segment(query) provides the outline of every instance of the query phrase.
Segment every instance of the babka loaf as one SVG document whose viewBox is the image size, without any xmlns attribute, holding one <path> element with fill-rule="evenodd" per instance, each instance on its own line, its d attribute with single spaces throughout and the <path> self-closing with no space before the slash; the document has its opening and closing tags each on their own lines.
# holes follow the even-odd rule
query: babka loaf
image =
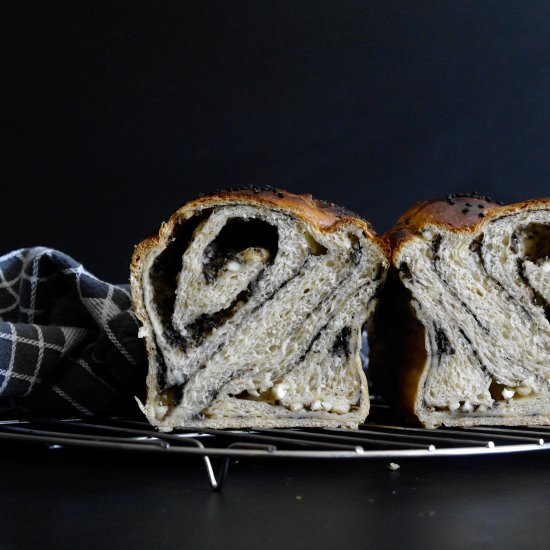
<svg viewBox="0 0 550 550">
<path fill-rule="evenodd" d="M 549 424 L 550 418 L 550 198 L 504 206 L 474 195 L 450 195 L 447 199 L 424 202 L 407 212 L 387 235 L 392 244 L 391 265 L 377 311 L 369 331 L 371 352 L 369 370 L 380 391 L 427 427 L 448 426 Z"/>
<path fill-rule="evenodd" d="M 253 187 L 228 190 L 192 201 L 175 212 L 157 234 L 136 246 L 130 270 L 134 311 L 143 324 L 139 334 L 145 338 L 149 358 L 148 395 L 143 410 L 150 422 L 164 432 L 177 427 L 226 427 L 355 426 L 366 418 L 369 408 L 368 391 L 359 356 L 362 326 L 373 308 L 388 265 L 386 248 L 362 218 L 338 206 L 313 199 L 310 195 L 295 195 L 278 189 Z"/>
</svg>

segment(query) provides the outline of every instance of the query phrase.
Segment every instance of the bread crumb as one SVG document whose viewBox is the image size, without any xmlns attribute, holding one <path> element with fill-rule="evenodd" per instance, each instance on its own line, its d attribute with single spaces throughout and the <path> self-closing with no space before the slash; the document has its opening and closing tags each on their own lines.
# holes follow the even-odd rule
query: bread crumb
<svg viewBox="0 0 550 550">
<path fill-rule="evenodd" d="M 390 464 L 389 462 L 388 468 L 389 470 L 394 471 L 398 470 L 400 467 L 400 465 L 396 463 L 391 462 Z"/>
</svg>

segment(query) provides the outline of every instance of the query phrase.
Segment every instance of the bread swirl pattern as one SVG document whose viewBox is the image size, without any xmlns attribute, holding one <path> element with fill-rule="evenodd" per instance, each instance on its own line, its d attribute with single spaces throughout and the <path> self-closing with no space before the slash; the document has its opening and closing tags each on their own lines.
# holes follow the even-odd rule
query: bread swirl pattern
<svg viewBox="0 0 550 550">
<path fill-rule="evenodd" d="M 159 233 L 136 246 L 131 271 L 132 294 L 136 314 L 143 324 L 141 334 L 145 337 L 149 356 L 148 397 L 143 410 L 151 423 L 166 431 L 178 427 L 317 426 L 356 426 L 368 414 L 368 393 L 359 358 L 360 328 L 372 310 L 387 267 L 385 246 L 359 217 L 335 205 L 271 188 L 238 188 L 203 197 L 183 206 L 162 226 Z"/>
<path fill-rule="evenodd" d="M 371 332 L 371 366 L 373 375 L 384 393 L 427 427 L 490 424 L 549 424 L 550 417 L 550 200 L 545 198 L 504 207 L 476 194 L 423 203 L 406 213 L 388 235 L 392 243 L 392 264 L 388 280 Z"/>
</svg>

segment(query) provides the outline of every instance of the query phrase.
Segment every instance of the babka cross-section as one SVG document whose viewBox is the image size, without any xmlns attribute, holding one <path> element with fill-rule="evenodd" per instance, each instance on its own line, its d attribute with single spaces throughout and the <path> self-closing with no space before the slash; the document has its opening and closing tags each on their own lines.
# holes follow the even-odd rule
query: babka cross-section
<svg viewBox="0 0 550 550">
<path fill-rule="evenodd" d="M 445 199 L 425 202 L 408 211 L 387 235 L 392 243 L 392 257 L 386 285 L 369 332 L 371 351 L 369 370 L 382 393 L 427 427 L 492 424 L 523 425 L 550 423 L 550 199 L 541 199 L 505 206 L 474 194 L 470 195 L 451 195 Z"/>
<path fill-rule="evenodd" d="M 252 187 L 232 189 L 196 199 L 177 210 L 155 235 L 139 244 L 134 251 L 131 273 L 132 293 L 135 312 L 143 324 L 139 334 L 145 338 L 149 357 L 148 394 L 143 410 L 150 422 L 164 431 L 180 427 L 356 426 L 366 418 L 369 407 L 367 386 L 359 357 L 361 329 L 374 306 L 388 264 L 384 241 L 378 240 L 364 219 L 338 206 L 277 189 Z"/>
</svg>

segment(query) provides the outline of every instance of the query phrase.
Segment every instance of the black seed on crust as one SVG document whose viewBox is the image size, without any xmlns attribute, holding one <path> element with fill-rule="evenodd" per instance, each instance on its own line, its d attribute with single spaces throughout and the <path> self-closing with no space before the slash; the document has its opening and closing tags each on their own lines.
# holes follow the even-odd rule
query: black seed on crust
<svg viewBox="0 0 550 550">
<path fill-rule="evenodd" d="M 488 202 L 492 202 L 498 204 L 503 204 L 500 202 L 494 201 L 488 196 L 483 196 L 479 195 L 476 191 L 473 191 L 469 193 L 452 193 L 447 196 L 447 201 L 452 204 L 454 203 L 453 199 L 467 199 L 469 198 L 482 201 Z M 471 204 L 466 203 L 466 206 L 471 206 Z"/>
</svg>

